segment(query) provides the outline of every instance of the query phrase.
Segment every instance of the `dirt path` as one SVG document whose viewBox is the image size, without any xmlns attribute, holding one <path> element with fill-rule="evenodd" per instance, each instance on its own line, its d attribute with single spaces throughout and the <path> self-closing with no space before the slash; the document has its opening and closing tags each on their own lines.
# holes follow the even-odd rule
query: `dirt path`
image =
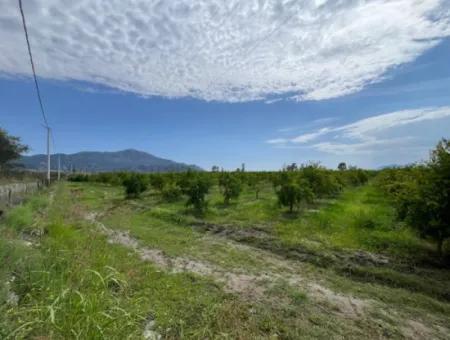
<svg viewBox="0 0 450 340">
<path fill-rule="evenodd" d="M 388 306 L 377 301 L 357 298 L 351 295 L 337 293 L 321 284 L 310 279 L 306 279 L 299 274 L 300 269 L 298 263 L 284 258 L 264 250 L 230 240 L 219 239 L 228 245 L 237 249 L 252 253 L 267 264 L 263 274 L 254 275 L 243 269 L 228 270 L 213 263 L 187 257 L 173 257 L 169 256 L 159 249 L 146 247 L 137 239 L 131 236 L 128 231 L 112 230 L 96 219 L 98 214 L 92 213 L 85 216 L 88 221 L 95 225 L 98 231 L 107 237 L 108 242 L 126 247 L 134 251 L 144 261 L 148 261 L 168 272 L 174 273 L 187 272 L 210 278 L 222 285 L 225 291 L 237 294 L 244 299 L 253 302 L 257 301 L 273 303 L 269 290 L 278 284 L 282 283 L 295 290 L 306 293 L 307 297 L 326 313 L 332 313 L 340 318 L 357 322 L 365 322 L 369 319 L 376 323 L 382 324 L 381 320 L 376 319 L 372 311 L 377 310 L 385 310 L 386 318 L 390 318 L 397 324 L 403 337 L 407 339 L 428 339 L 433 338 L 446 339 L 447 329 L 431 327 L 419 320 L 404 319 Z M 146 330 L 149 339 L 159 339 L 158 334 L 151 330 L 155 325 L 152 320 Z M 206 242 L 218 242 L 218 239 L 208 234 Z"/>
<path fill-rule="evenodd" d="M 86 215 L 87 220 L 94 224 L 101 233 L 107 236 L 108 242 L 124 246 L 133 250 L 142 260 L 152 262 L 160 268 L 173 273 L 188 272 L 211 278 L 218 283 L 223 285 L 225 291 L 238 294 L 242 297 L 251 301 L 268 299 L 266 292 L 276 284 L 284 283 L 295 289 L 305 292 L 320 303 L 330 306 L 332 311 L 346 318 L 359 318 L 365 314 L 365 309 L 370 306 L 371 301 L 359 299 L 354 297 L 336 293 L 316 282 L 308 282 L 302 277 L 296 273 L 295 265 L 289 261 L 272 254 L 268 254 L 264 251 L 239 244 L 234 244 L 233 247 L 254 251 L 268 263 L 268 267 L 277 269 L 277 272 L 267 270 L 263 273 L 258 275 L 251 274 L 245 269 L 231 271 L 220 267 L 212 263 L 185 257 L 170 257 L 161 250 L 142 246 L 139 241 L 131 236 L 128 232 L 115 230 L 108 228 L 102 223 L 96 220 L 96 213 Z"/>
</svg>

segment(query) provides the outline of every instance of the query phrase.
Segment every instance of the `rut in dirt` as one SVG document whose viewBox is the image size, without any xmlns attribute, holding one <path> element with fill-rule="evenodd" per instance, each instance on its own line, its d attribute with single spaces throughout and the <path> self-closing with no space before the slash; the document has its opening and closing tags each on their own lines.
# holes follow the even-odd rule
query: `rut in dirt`
<svg viewBox="0 0 450 340">
<path fill-rule="evenodd" d="M 279 269 L 279 273 L 268 271 L 258 275 L 250 274 L 245 269 L 232 271 L 220 267 L 215 264 L 186 257 L 170 257 L 161 250 L 144 246 L 135 238 L 130 235 L 128 231 L 122 231 L 110 229 L 96 219 L 96 213 L 86 214 L 86 219 L 95 225 L 100 232 L 107 237 L 109 243 L 121 245 L 133 250 L 143 261 L 148 261 L 168 272 L 172 273 L 189 272 L 204 277 L 212 278 L 217 283 L 221 284 L 226 292 L 235 293 L 249 301 L 270 299 L 270 294 L 267 294 L 268 290 L 278 283 L 283 282 L 292 287 L 307 292 L 309 297 L 332 306 L 335 312 L 347 318 L 359 318 L 364 316 L 366 308 L 370 306 L 370 301 L 335 293 L 331 290 L 315 282 L 306 282 L 304 278 L 294 273 L 295 269 L 288 260 L 276 259 L 271 257 L 269 261 Z M 259 255 L 261 250 L 257 250 Z"/>
</svg>

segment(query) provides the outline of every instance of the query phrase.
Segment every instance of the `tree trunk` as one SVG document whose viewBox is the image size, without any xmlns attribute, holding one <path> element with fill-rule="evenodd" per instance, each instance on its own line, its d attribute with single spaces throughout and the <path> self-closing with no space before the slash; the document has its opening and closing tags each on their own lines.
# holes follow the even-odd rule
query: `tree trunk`
<svg viewBox="0 0 450 340">
<path fill-rule="evenodd" d="M 289 206 L 289 210 L 291 214 L 293 211 L 293 203 L 291 202 Z"/>
</svg>

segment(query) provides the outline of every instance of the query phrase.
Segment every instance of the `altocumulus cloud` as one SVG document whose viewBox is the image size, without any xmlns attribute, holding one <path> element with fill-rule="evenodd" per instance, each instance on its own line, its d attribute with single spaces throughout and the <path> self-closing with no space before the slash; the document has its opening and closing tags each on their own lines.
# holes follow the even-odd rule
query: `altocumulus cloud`
<svg viewBox="0 0 450 340">
<path fill-rule="evenodd" d="M 232 102 L 272 98 L 273 95 L 288 96 L 297 100 L 318 100 L 340 96 L 358 91 L 368 84 L 381 80 L 390 68 L 413 60 L 450 34 L 450 6 L 447 0 L 374 0 L 370 1 L 300 0 L 170 0 L 26 0 L 24 4 L 39 75 L 53 79 L 86 81 L 140 94 L 173 97 L 191 96 L 202 99 Z M 16 0 L 0 0 L 0 74 L 7 75 L 29 75 L 26 49 Z"/>
</svg>

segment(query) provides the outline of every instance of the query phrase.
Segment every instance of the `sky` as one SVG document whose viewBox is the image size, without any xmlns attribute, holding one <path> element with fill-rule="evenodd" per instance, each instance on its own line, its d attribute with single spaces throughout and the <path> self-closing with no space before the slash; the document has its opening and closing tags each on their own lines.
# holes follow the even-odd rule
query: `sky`
<svg viewBox="0 0 450 340">
<path fill-rule="evenodd" d="M 45 109 L 54 137 L 53 152 L 110 151 L 134 148 L 165 158 L 209 168 L 214 165 L 233 170 L 244 163 L 249 170 L 276 170 L 287 164 L 315 161 L 333 169 L 342 161 L 364 168 L 406 164 L 427 159 L 430 149 L 443 137 L 450 138 L 450 0 L 172 0 L 24 0 L 23 5 Z M 45 152 L 45 131 L 36 96 L 17 0 L 0 0 L 0 126 L 30 145 L 32 154 Z"/>
</svg>

